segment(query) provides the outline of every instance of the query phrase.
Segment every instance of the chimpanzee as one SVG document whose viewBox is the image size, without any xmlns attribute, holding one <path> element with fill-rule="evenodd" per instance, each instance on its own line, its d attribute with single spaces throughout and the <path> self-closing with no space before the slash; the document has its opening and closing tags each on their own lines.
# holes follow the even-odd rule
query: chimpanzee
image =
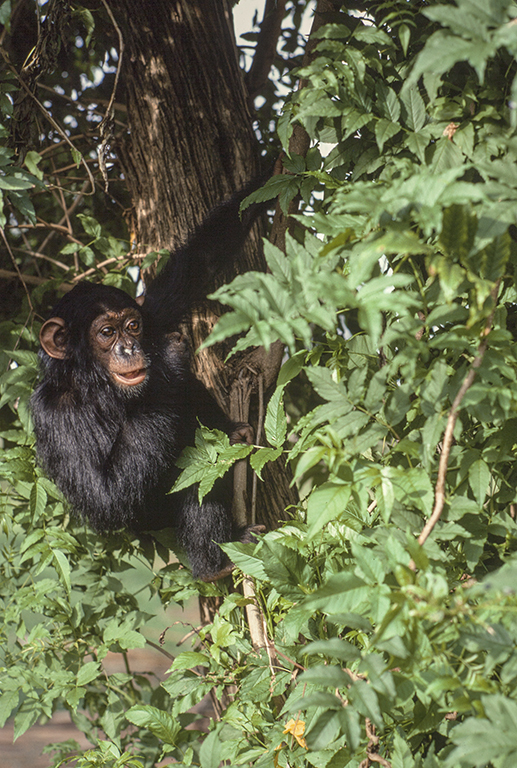
<svg viewBox="0 0 517 768">
<path fill-rule="evenodd" d="M 174 525 L 187 554 L 195 577 L 211 580 L 227 573 L 231 566 L 217 544 L 239 537 L 246 541 L 257 527 L 235 532 L 231 516 L 231 489 L 225 477 L 199 505 L 196 487 L 182 493 L 166 495 L 178 474 L 175 463 L 182 449 L 193 442 L 198 422 L 225 431 L 233 442 L 252 442 L 253 431 L 249 425 L 230 421 L 190 370 L 188 347 L 178 326 L 204 297 L 214 275 L 236 260 L 259 206 L 245 210 L 242 222 L 239 216 L 240 201 L 252 190 L 251 186 L 214 210 L 184 246 L 172 254 L 167 264 L 148 288 L 142 306 L 122 290 L 101 284 L 80 283 L 59 301 L 40 331 L 42 379 L 31 400 L 39 461 L 70 503 L 97 532 L 125 529 L 135 532 L 150 531 Z"/>
</svg>

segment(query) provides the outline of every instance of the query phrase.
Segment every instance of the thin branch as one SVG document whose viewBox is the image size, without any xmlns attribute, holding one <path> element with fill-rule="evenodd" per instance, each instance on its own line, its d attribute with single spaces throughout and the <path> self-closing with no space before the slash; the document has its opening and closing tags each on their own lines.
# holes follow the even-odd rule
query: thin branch
<svg viewBox="0 0 517 768">
<path fill-rule="evenodd" d="M 0 269 L 0 280 L 2 279 L 6 280 L 19 279 L 23 284 L 32 285 L 39 285 L 52 282 L 47 278 L 30 275 L 24 275 L 18 272 L 2 269 Z M 64 293 L 69 292 L 74 286 L 68 283 L 59 283 L 56 290 L 60 291 Z"/>
<path fill-rule="evenodd" d="M 287 217 L 282 211 L 278 201 L 270 235 L 270 242 L 276 245 L 285 252 L 285 235 L 293 221 L 292 216 L 298 212 L 299 204 L 299 196 L 296 196 L 289 205 Z M 302 66 L 306 67 L 311 62 L 317 41 L 314 34 L 326 23 L 326 14 L 335 11 L 331 0 L 318 0 L 311 29 L 303 58 Z M 293 132 L 289 141 L 289 155 L 295 154 L 305 157 L 310 146 L 310 139 L 306 131 L 298 122 L 293 125 Z M 301 79 L 298 84 L 298 91 L 307 85 L 307 80 Z M 288 173 L 283 168 L 282 173 Z"/>
<path fill-rule="evenodd" d="M 169 660 L 174 661 L 175 657 L 159 645 L 150 640 L 146 638 L 146 644 L 147 644 L 155 649 L 161 653 L 169 659 Z"/>
<path fill-rule="evenodd" d="M 72 150 L 77 151 L 74 145 L 65 132 L 39 100 L 20 76 L 16 70 L 11 64 L 9 58 L 4 49 L 0 47 L 0 53 L 9 69 L 14 73 L 23 89 L 37 105 L 40 110 L 52 126 L 62 137 L 65 142 L 70 146 Z M 92 195 L 95 193 L 95 182 L 92 174 L 87 164 L 81 154 L 81 162 L 84 166 L 87 172 L 92 190 L 87 194 Z"/>
<path fill-rule="evenodd" d="M 257 431 L 255 439 L 257 445 L 260 445 L 260 441 L 262 436 L 262 432 L 264 419 L 264 376 L 261 372 L 258 377 L 258 410 Z M 251 524 L 255 526 L 256 520 L 257 493 L 258 489 L 258 477 L 256 472 L 253 472 L 252 489 L 251 516 Z"/>
<path fill-rule="evenodd" d="M 109 150 L 109 144 L 113 134 L 114 114 L 114 102 L 122 65 L 124 49 L 124 43 L 122 33 L 106 0 L 101 0 L 116 31 L 119 42 L 118 63 L 112 93 L 106 111 L 105 115 L 99 127 L 99 134 L 101 141 L 97 149 L 97 154 L 100 168 L 104 181 L 104 191 L 108 192 L 109 181 L 106 168 L 106 161 Z"/>
<path fill-rule="evenodd" d="M 93 274 L 98 270 L 103 268 L 113 263 L 123 262 L 128 259 L 125 255 L 124 257 L 112 257 L 104 261 L 99 263 L 94 267 L 87 270 L 83 273 L 74 277 L 72 281 L 77 282 Z"/>
<path fill-rule="evenodd" d="M 266 0 L 263 16 L 251 66 L 245 77 L 245 82 L 249 97 L 252 101 L 267 82 L 270 70 L 276 55 L 277 42 L 280 35 L 282 22 L 285 10 L 286 0 Z"/>
<path fill-rule="evenodd" d="M 34 309 L 32 304 L 30 295 L 25 283 L 21 272 L 17 264 L 10 246 L 8 241 L 3 227 L 0 229 L 1 235 L 14 267 L 16 275 L 22 283 L 26 294 L 29 307 L 32 313 L 34 313 Z"/>
<path fill-rule="evenodd" d="M 64 263 L 50 257 L 38 251 L 33 251 L 27 248 L 13 247 L 12 246 L 12 250 L 21 252 L 38 259 L 44 260 L 65 271 L 69 271 L 70 267 Z"/>
<path fill-rule="evenodd" d="M 103 113 L 99 110 L 91 107 L 91 104 L 97 104 L 103 106 L 108 105 L 112 100 L 92 98 L 86 101 L 82 98 L 75 99 L 65 94 L 61 94 L 52 87 L 39 82 L 38 87 L 50 93 L 56 97 L 67 101 L 72 105 L 81 107 L 85 110 L 88 110 L 92 113 L 103 117 Z M 112 105 L 118 111 L 126 112 L 127 110 L 126 105 L 117 102 Z M 125 127 L 125 124 L 117 121 L 121 127 Z"/>
<path fill-rule="evenodd" d="M 444 435 L 435 490 L 435 501 L 433 511 L 418 538 L 418 544 L 423 545 L 438 521 L 442 513 L 445 501 L 445 488 L 447 471 L 454 430 L 461 404 L 463 398 L 473 382 L 478 368 L 480 367 L 487 348 L 487 338 L 492 325 L 500 283 L 499 279 L 491 293 L 494 304 L 494 308 L 487 320 L 483 333 L 484 337 L 478 347 L 478 351 L 462 384 L 453 402 L 450 410 Z M 414 570 L 414 562 L 411 566 Z"/>
<path fill-rule="evenodd" d="M 68 237 L 73 242 L 83 245 L 83 243 L 72 235 L 70 228 L 57 224 L 46 222 L 39 220 L 38 224 L 30 224 L 26 223 L 20 224 L 6 225 L 5 229 L 7 230 L 11 229 L 22 230 L 32 230 L 39 229 L 54 230 Z"/>
<path fill-rule="evenodd" d="M 368 768 L 373 763 L 377 763 L 381 765 L 385 768 L 392 768 L 391 763 L 380 756 L 377 751 L 378 750 L 379 738 L 376 734 L 375 727 L 367 716 L 365 719 L 365 724 L 366 734 L 369 740 L 366 750 L 367 756 L 360 764 L 359 768 Z"/>
<path fill-rule="evenodd" d="M 64 214 L 58 223 L 58 226 L 62 226 L 66 222 L 77 207 L 86 193 L 88 185 L 88 181 L 85 181 L 82 186 L 80 190 L 77 194 L 72 203 L 64 212 Z M 44 250 L 44 249 L 48 244 L 53 237 L 55 233 L 54 231 L 50 231 L 40 247 L 40 251 Z"/>
</svg>

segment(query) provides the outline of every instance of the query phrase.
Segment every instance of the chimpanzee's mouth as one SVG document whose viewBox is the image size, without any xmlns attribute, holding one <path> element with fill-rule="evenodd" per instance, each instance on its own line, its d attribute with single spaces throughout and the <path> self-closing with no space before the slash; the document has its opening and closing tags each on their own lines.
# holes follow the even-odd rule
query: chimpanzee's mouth
<svg viewBox="0 0 517 768">
<path fill-rule="evenodd" d="M 141 383 L 146 380 L 147 374 L 147 368 L 140 368 L 132 371 L 124 372 L 125 373 L 117 372 L 113 372 L 113 375 L 116 381 L 121 384 L 127 386 L 133 386 L 137 385 Z"/>
</svg>

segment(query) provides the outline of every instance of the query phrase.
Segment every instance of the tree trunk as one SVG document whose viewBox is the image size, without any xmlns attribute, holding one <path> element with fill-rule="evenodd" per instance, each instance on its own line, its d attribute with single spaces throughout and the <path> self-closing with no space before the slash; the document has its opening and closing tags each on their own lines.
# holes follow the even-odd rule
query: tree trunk
<svg viewBox="0 0 517 768">
<path fill-rule="evenodd" d="M 125 83 L 129 133 L 121 144 L 119 153 L 133 201 L 132 230 L 140 251 L 177 248 L 214 205 L 228 197 L 257 173 L 259 165 L 259 147 L 253 129 L 243 77 L 238 65 L 231 13 L 227 0 L 154 0 L 151 8 L 140 0 L 117 0 L 114 12 L 124 38 L 123 79 Z M 223 362 L 231 345 L 223 344 L 197 355 L 194 362 L 196 374 L 212 392 L 225 411 L 236 418 L 235 404 L 239 389 L 243 389 L 250 400 L 251 424 L 262 409 L 258 401 L 259 391 L 266 393 L 274 383 L 281 361 L 282 350 L 277 347 L 267 356 L 260 349 Z M 296 501 L 296 494 L 290 487 L 285 468 L 280 463 L 267 469 L 267 480 L 259 485 L 257 496 L 257 521 L 271 528 L 286 518 L 285 507 Z M 261 229 L 259 225 L 253 230 L 238 270 L 265 269 L 260 244 Z M 197 313 L 190 327 L 193 348 L 197 349 L 218 317 L 211 305 Z M 222 275 L 220 283 L 234 275 Z"/>
</svg>

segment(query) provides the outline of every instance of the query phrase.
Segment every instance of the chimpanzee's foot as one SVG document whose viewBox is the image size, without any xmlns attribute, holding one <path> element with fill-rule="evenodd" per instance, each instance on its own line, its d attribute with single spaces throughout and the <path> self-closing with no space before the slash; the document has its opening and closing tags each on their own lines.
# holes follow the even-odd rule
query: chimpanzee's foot
<svg viewBox="0 0 517 768">
<path fill-rule="evenodd" d="M 211 575 L 203 576 L 200 577 L 200 580 L 207 583 L 214 582 L 227 576 L 231 574 L 235 567 L 233 563 L 229 563 L 215 574 Z"/>
<path fill-rule="evenodd" d="M 263 525 L 251 525 L 241 530 L 239 541 L 242 543 L 257 543 L 258 540 L 254 534 L 260 534 L 266 532 L 266 527 Z"/>
<path fill-rule="evenodd" d="M 257 543 L 257 539 L 255 535 L 256 534 L 266 533 L 266 527 L 263 525 L 250 525 L 240 530 L 238 541 L 242 543 Z M 214 582 L 231 574 L 235 567 L 233 563 L 230 562 L 216 573 L 198 577 L 203 581 L 207 583 Z"/>
</svg>

